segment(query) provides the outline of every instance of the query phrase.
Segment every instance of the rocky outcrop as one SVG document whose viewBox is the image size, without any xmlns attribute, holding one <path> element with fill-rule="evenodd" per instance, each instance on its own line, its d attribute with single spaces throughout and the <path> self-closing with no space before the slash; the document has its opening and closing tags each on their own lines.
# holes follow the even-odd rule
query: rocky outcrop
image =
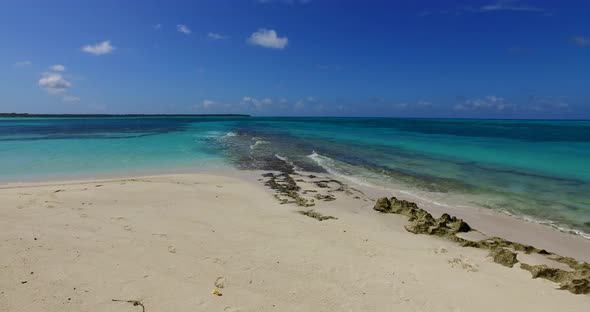
<svg viewBox="0 0 590 312">
<path fill-rule="evenodd" d="M 493 259 L 493 261 L 504 266 L 511 268 L 518 262 L 517 258 L 517 254 L 505 248 L 500 247 L 491 250 L 490 255 Z"/>
<path fill-rule="evenodd" d="M 532 246 L 510 241 L 499 237 L 492 237 L 487 239 L 479 241 L 473 241 L 458 239 L 459 243 L 464 247 L 469 247 L 489 249 L 495 249 L 501 247 L 523 252 L 527 254 L 536 253 L 543 255 L 549 255 L 550 253 L 543 249 L 538 249 Z"/>
<path fill-rule="evenodd" d="M 261 176 L 269 179 L 265 183 L 266 186 L 276 191 L 275 197 L 283 204 L 290 203 L 295 203 L 299 206 L 306 207 L 314 206 L 313 200 L 309 200 L 304 198 L 300 196 L 299 191 L 301 190 L 294 179 L 287 173 L 283 172 L 278 174 L 270 173 L 266 173 Z M 281 198 L 281 196 L 285 197 L 287 198 Z"/>
<path fill-rule="evenodd" d="M 388 198 L 385 197 L 377 199 L 373 209 L 380 212 L 384 213 L 388 213 L 391 212 L 391 204 Z"/>
<path fill-rule="evenodd" d="M 543 278 L 560 284 L 560 288 L 576 294 L 586 294 L 590 293 L 590 269 L 587 263 L 581 265 L 578 263 L 578 268 L 572 271 L 567 271 L 557 268 L 548 267 L 547 265 L 530 265 L 522 263 L 520 267 L 532 273 L 532 278 Z"/>
<path fill-rule="evenodd" d="M 444 213 L 440 218 L 436 219 L 429 213 L 418 207 L 415 203 L 393 197 L 389 198 L 384 197 L 377 200 L 373 209 L 382 213 L 391 213 L 404 215 L 408 217 L 410 223 L 405 226 L 406 230 L 412 233 L 419 234 L 435 235 L 449 239 L 458 243 L 463 247 L 470 247 L 490 250 L 490 255 L 496 263 L 512 268 L 518 262 L 517 253 L 522 252 L 526 254 L 536 253 L 543 256 L 550 260 L 565 264 L 570 267 L 571 271 L 550 267 L 546 265 L 532 265 L 521 263 L 520 268 L 530 271 L 533 278 L 543 278 L 559 284 L 561 289 L 570 291 L 575 294 L 590 294 L 590 264 L 583 262 L 579 262 L 572 258 L 558 255 L 536 247 L 506 240 L 498 237 L 493 237 L 478 241 L 468 240 L 455 235 L 459 233 L 475 230 L 462 220 Z"/>
<path fill-rule="evenodd" d="M 374 210 L 384 213 L 392 213 L 404 215 L 409 217 L 410 224 L 406 225 L 405 229 L 412 233 L 434 235 L 444 237 L 451 237 L 460 232 L 467 232 L 471 230 L 468 224 L 461 220 L 444 213 L 440 218 L 436 219 L 429 213 L 423 209 L 419 208 L 415 203 L 404 200 L 400 200 L 395 197 L 389 198 L 379 198 L 374 206 Z"/>
</svg>

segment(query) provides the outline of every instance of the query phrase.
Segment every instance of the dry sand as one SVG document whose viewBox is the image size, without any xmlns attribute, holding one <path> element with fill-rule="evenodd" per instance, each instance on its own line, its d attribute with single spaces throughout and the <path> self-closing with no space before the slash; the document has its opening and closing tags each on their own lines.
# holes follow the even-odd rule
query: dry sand
<svg viewBox="0 0 590 312">
<path fill-rule="evenodd" d="M 336 201 L 320 202 L 313 208 L 320 213 L 338 218 L 321 222 L 295 212 L 301 208 L 291 204 L 280 205 L 271 192 L 259 183 L 240 178 L 206 174 L 188 174 L 95 181 L 7 186 L 0 188 L 0 311 L 142 311 L 142 307 L 112 300 L 139 300 L 147 312 L 158 311 L 589 311 L 590 296 L 573 294 L 555 289 L 557 284 L 541 279 L 531 279 L 530 273 L 515 267 L 510 269 L 492 262 L 484 250 L 465 248 L 435 237 L 411 234 L 404 230 L 405 218 L 395 215 L 381 215 L 372 210 L 373 202 L 362 196 L 353 195 Z M 216 288 L 222 296 L 211 294 Z"/>
</svg>

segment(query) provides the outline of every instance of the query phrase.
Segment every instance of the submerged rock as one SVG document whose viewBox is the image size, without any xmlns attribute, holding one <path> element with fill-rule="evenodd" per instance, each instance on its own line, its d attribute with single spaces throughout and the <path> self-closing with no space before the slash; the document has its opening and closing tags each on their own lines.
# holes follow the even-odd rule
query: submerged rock
<svg viewBox="0 0 590 312">
<path fill-rule="evenodd" d="M 514 264 L 518 263 L 517 256 L 517 254 L 507 249 L 503 248 L 495 248 L 490 251 L 490 256 L 493 257 L 493 261 L 507 267 L 511 268 L 515 265 Z"/>
</svg>

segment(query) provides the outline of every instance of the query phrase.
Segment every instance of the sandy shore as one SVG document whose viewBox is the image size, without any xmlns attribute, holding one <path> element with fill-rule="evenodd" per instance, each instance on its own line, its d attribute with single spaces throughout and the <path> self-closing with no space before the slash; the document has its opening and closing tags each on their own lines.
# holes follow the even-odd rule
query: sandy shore
<svg viewBox="0 0 590 312">
<path fill-rule="evenodd" d="M 0 311 L 141 311 L 143 307 L 115 300 L 138 300 L 148 311 L 530 311 L 586 311 L 590 305 L 590 295 L 576 295 L 556 289 L 556 284 L 542 279 L 532 279 L 530 273 L 516 267 L 508 268 L 494 263 L 484 250 L 461 247 L 452 242 L 431 236 L 411 234 L 404 229 L 407 219 L 398 215 L 374 213 L 372 200 L 355 191 L 331 201 L 317 200 L 313 209 L 324 215 L 338 218 L 321 222 L 296 212 L 302 208 L 292 204 L 281 205 L 271 192 L 254 178 L 240 178 L 207 174 L 186 174 L 96 181 L 66 182 L 4 186 L 0 192 Z M 566 245 L 573 241 L 565 237 L 556 239 Z M 586 250 L 579 251 L 582 257 L 590 252 Z M 216 289 L 222 296 L 211 294 Z"/>
</svg>

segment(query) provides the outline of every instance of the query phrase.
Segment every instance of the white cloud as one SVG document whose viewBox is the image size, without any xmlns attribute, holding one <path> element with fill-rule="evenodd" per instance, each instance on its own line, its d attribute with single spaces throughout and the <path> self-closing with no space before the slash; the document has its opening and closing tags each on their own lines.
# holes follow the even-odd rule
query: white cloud
<svg viewBox="0 0 590 312">
<path fill-rule="evenodd" d="M 42 78 L 38 82 L 39 86 L 44 89 L 48 92 L 53 94 L 62 93 L 72 86 L 70 82 L 65 79 L 61 74 L 52 72 L 47 72 L 42 74 Z"/>
<path fill-rule="evenodd" d="M 521 0 L 498 0 L 492 1 L 490 0 L 489 4 L 475 7 L 473 6 L 467 6 L 443 9 L 441 10 L 428 10 L 420 12 L 418 15 L 424 17 L 434 15 L 450 15 L 459 16 L 465 14 L 492 13 L 508 12 L 535 13 L 544 16 L 552 16 L 552 14 L 549 10 L 531 5 L 520 4 Z"/>
<path fill-rule="evenodd" d="M 25 61 L 18 61 L 12 65 L 16 66 L 14 67 L 24 67 L 31 66 L 32 64 L 32 62 L 28 60 L 23 60 Z"/>
<path fill-rule="evenodd" d="M 418 108 L 422 109 L 426 108 L 430 108 L 434 106 L 432 102 L 424 100 L 419 100 L 416 102 L 410 102 L 412 103 L 406 102 L 397 103 L 393 104 L 394 109 L 395 108 L 401 109 L 414 108 Z"/>
<path fill-rule="evenodd" d="M 546 10 L 532 6 L 513 4 L 518 1 L 512 0 L 497 0 L 495 3 L 487 5 L 482 6 L 480 9 L 481 12 L 505 11 L 513 11 L 534 12 L 543 12 Z"/>
<path fill-rule="evenodd" d="M 209 32 L 208 34 L 208 38 L 215 40 L 224 40 L 228 38 L 227 36 L 217 33 Z"/>
<path fill-rule="evenodd" d="M 66 70 L 65 66 L 60 64 L 57 64 L 52 66 L 49 68 L 53 71 L 58 72 L 62 72 Z"/>
<path fill-rule="evenodd" d="M 253 45 L 258 45 L 266 48 L 281 49 L 285 48 L 288 43 L 288 37 L 279 37 L 275 30 L 269 29 L 259 29 L 258 31 L 251 34 L 247 41 L 249 43 Z"/>
<path fill-rule="evenodd" d="M 107 41 L 100 42 L 93 45 L 87 45 L 82 47 L 82 51 L 96 55 L 102 55 L 111 53 L 116 49 L 109 43 L 111 42 L 107 40 Z"/>
<path fill-rule="evenodd" d="M 299 110 L 303 109 L 309 104 L 317 105 L 318 104 L 318 100 L 315 97 L 311 96 L 306 96 L 308 97 L 299 100 L 295 102 L 293 106 L 295 108 L 293 109 Z"/>
<path fill-rule="evenodd" d="M 567 96 L 530 96 L 529 101 L 531 102 L 530 109 L 536 111 L 564 111 L 571 112 L 572 110 L 570 106 L 567 102 Z"/>
<path fill-rule="evenodd" d="M 419 107 L 431 107 L 433 106 L 432 102 L 423 100 L 419 100 L 416 105 Z"/>
<path fill-rule="evenodd" d="M 61 99 L 65 102 L 79 102 L 81 99 L 79 97 L 66 95 Z"/>
<path fill-rule="evenodd" d="M 256 2 L 263 4 L 277 3 L 292 4 L 306 4 L 312 2 L 312 0 L 259 0 Z"/>
<path fill-rule="evenodd" d="M 297 109 L 301 109 L 305 108 L 305 102 L 303 100 L 299 100 L 294 104 L 294 108 Z"/>
<path fill-rule="evenodd" d="M 511 106 L 505 98 L 499 97 L 494 95 L 490 95 L 483 98 L 467 99 L 462 103 L 460 103 L 454 106 L 454 110 L 492 110 L 503 111 Z"/>
<path fill-rule="evenodd" d="M 177 31 L 188 35 L 189 34 L 193 33 L 192 32 L 188 26 L 182 24 L 178 24 L 177 27 Z"/>
<path fill-rule="evenodd" d="M 206 109 L 213 107 L 216 103 L 217 102 L 213 102 L 215 101 L 205 99 L 202 103 L 202 107 Z"/>
<path fill-rule="evenodd" d="M 153 25 L 153 28 L 156 30 L 160 30 L 162 28 L 162 24 L 158 23 L 158 24 Z"/>
<path fill-rule="evenodd" d="M 576 45 L 581 46 L 590 46 L 590 38 L 585 37 L 581 36 L 577 36 L 573 38 L 573 41 Z"/>
<path fill-rule="evenodd" d="M 244 96 L 242 99 L 241 104 L 246 105 L 250 105 L 257 109 L 261 108 L 265 105 L 269 105 L 273 103 L 273 100 L 269 98 L 258 99 L 247 96 Z"/>
</svg>

